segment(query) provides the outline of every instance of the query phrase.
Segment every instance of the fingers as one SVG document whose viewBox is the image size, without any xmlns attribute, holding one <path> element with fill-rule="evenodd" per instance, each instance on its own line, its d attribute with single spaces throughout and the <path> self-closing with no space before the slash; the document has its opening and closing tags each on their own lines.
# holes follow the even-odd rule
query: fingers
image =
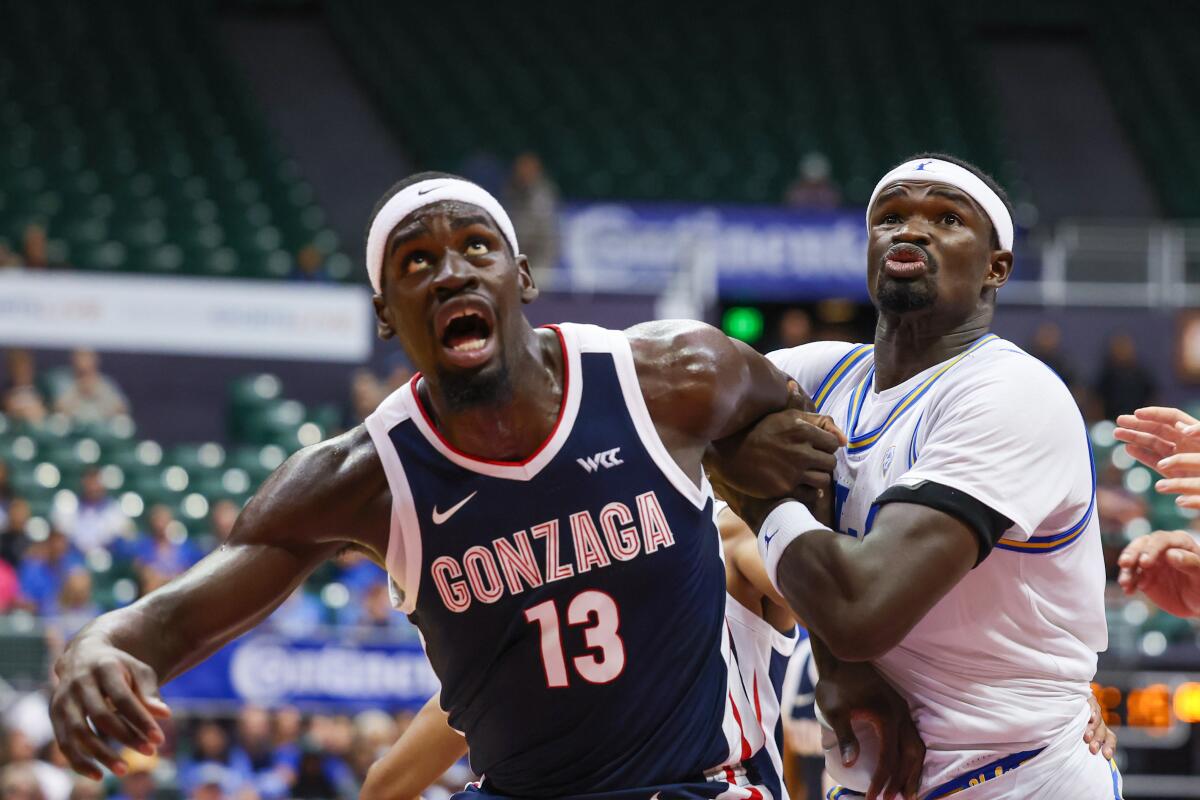
<svg viewBox="0 0 1200 800">
<path fill-rule="evenodd" d="M 152 753 L 154 746 L 162 744 L 164 737 L 161 730 L 146 706 L 125 679 L 124 675 L 114 670 L 103 670 L 97 675 L 100 687 L 129 731 L 129 736 L 123 736 L 116 733 L 109 734 L 128 746 L 147 754 Z"/>
<path fill-rule="evenodd" d="M 81 775 L 97 781 L 102 779 L 103 775 L 97 764 L 88 755 L 77 739 L 92 734 L 75 700 L 62 690 L 56 690 L 52 705 L 51 722 L 59 748 L 73 770 Z"/>
<path fill-rule="evenodd" d="M 1177 548 L 1172 548 L 1166 551 L 1165 556 L 1167 563 L 1177 571 L 1195 576 L 1200 578 L 1200 556 L 1194 551 Z"/>
<path fill-rule="evenodd" d="M 1138 409 L 1133 414 L 1138 420 L 1158 423 L 1174 427 L 1177 423 L 1181 422 L 1188 426 L 1195 425 L 1200 421 L 1177 408 L 1152 406 Z"/>
<path fill-rule="evenodd" d="M 1115 753 L 1117 746 L 1117 734 L 1106 726 L 1103 729 L 1104 734 L 1100 742 L 1100 751 L 1105 759 L 1111 759 Z"/>
<path fill-rule="evenodd" d="M 1162 479 L 1156 482 L 1155 487 L 1156 491 L 1163 494 L 1195 494 L 1200 493 L 1200 477 L 1190 478 L 1185 477 L 1183 478 L 1168 478 Z"/>
<path fill-rule="evenodd" d="M 1160 460 L 1154 468 L 1166 478 L 1176 478 L 1200 476 L 1200 453 L 1176 453 Z"/>
<path fill-rule="evenodd" d="M 118 713 L 113 711 L 99 687 L 89 679 L 76 681 L 72 690 L 96 731 L 127 746 L 143 751 L 147 745 L 143 736 Z"/>
<path fill-rule="evenodd" d="M 881 726 L 874 717 L 867 717 L 879 730 L 879 736 L 881 745 L 879 759 L 871 778 L 867 794 L 868 800 L 876 798 L 889 798 L 893 795 L 895 790 L 892 785 L 896 777 L 900 760 L 900 748 L 895 730 L 884 731 Z"/>
<path fill-rule="evenodd" d="M 846 443 L 845 436 L 836 425 L 830 417 L 800 412 L 799 417 L 803 426 L 801 430 L 806 434 L 806 439 L 814 447 L 820 450 L 831 454 Z"/>
<path fill-rule="evenodd" d="M 829 725 L 836 737 L 843 766 L 850 768 L 858 761 L 860 746 L 852 727 L 849 714 L 840 711 L 835 708 L 831 710 L 834 704 L 827 701 L 823 703 L 819 703 Z"/>
<path fill-rule="evenodd" d="M 1118 428 L 1113 431 L 1113 438 L 1126 444 L 1128 453 L 1142 463 L 1154 468 L 1158 461 L 1174 453 L 1175 449 L 1174 443 L 1149 433 L 1123 428 Z"/>
<path fill-rule="evenodd" d="M 826 415 L 809 413 L 805 415 L 806 421 L 820 429 L 834 435 L 838 442 L 838 446 L 845 446 L 848 442 L 847 436 L 830 416 Z"/>
<path fill-rule="evenodd" d="M 133 686 L 143 704 L 147 707 L 151 715 L 159 719 L 169 718 L 171 714 L 169 707 L 161 698 L 157 676 L 154 670 L 143 662 L 135 661 L 129 666 L 133 681 Z"/>
</svg>

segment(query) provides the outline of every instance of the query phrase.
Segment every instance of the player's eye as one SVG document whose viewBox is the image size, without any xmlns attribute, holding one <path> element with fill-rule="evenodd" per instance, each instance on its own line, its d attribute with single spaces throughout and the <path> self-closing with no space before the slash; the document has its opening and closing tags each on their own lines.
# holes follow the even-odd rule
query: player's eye
<svg viewBox="0 0 1200 800">
<path fill-rule="evenodd" d="M 422 251 L 415 251 L 407 256 L 403 263 L 403 273 L 408 274 L 417 271 L 426 269 L 432 266 L 433 262 L 433 258 L 429 253 Z"/>
<path fill-rule="evenodd" d="M 942 221 L 947 224 L 952 225 L 959 225 L 963 224 L 961 218 L 956 214 L 952 213 L 948 213 L 943 216 Z"/>
<path fill-rule="evenodd" d="M 902 221 L 900 217 L 897 213 L 892 212 L 885 215 L 879 219 L 879 224 L 890 225 L 898 224 Z"/>
<path fill-rule="evenodd" d="M 470 257 L 476 257 L 484 255 L 490 252 L 490 248 L 486 242 L 482 239 L 474 238 L 467 242 L 464 254 Z"/>
</svg>

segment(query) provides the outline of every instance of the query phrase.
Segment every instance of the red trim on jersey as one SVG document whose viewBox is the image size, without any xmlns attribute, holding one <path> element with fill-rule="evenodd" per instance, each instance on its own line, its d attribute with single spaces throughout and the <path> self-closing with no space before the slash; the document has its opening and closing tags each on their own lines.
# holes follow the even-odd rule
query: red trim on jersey
<svg viewBox="0 0 1200 800">
<path fill-rule="evenodd" d="M 762 793 L 758 789 L 752 786 L 745 787 L 750 794 L 751 800 L 764 800 Z"/>
<path fill-rule="evenodd" d="M 751 746 L 746 738 L 740 714 L 735 703 L 731 692 L 729 692 L 729 699 L 735 720 L 739 727 L 739 733 L 741 737 L 742 750 L 740 758 L 744 761 L 749 758 L 752 754 Z"/>
<path fill-rule="evenodd" d="M 761 728 L 762 720 L 762 714 L 757 677 L 757 671 L 755 671 L 753 681 L 754 705 L 757 720 Z"/>
<path fill-rule="evenodd" d="M 417 387 L 422 374 L 418 372 L 411 378 L 410 385 L 416 406 L 430 429 L 443 445 L 459 456 L 479 463 L 498 466 L 525 466 L 542 452 L 554 438 L 565 415 L 570 384 L 569 355 L 563 334 L 557 325 L 546 325 L 557 334 L 563 356 L 563 378 L 562 397 L 557 419 L 550 433 L 534 453 L 522 461 L 507 461 L 484 459 L 458 449 L 444 437 L 423 405 Z"/>
<path fill-rule="evenodd" d="M 731 767 L 727 766 L 723 768 L 724 770 L 726 778 L 726 782 L 732 786 L 736 786 L 736 775 L 734 771 Z"/>
</svg>

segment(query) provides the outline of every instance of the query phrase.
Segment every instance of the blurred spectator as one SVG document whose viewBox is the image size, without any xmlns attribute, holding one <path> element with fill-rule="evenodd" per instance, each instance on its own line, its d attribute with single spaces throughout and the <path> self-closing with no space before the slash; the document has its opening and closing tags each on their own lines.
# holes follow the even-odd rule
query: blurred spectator
<svg viewBox="0 0 1200 800">
<path fill-rule="evenodd" d="M 8 613 L 16 607 L 21 596 L 18 576 L 14 567 L 4 560 L 0 560 L 0 614 Z"/>
<path fill-rule="evenodd" d="M 72 787 L 72 780 L 66 771 L 43 760 L 38 759 L 35 748 L 23 731 L 15 729 L 7 732 L 6 740 L 7 760 L 11 767 L 21 767 L 27 769 L 32 776 L 41 795 L 47 800 L 68 800 Z"/>
<path fill-rule="evenodd" d="M 23 595 L 33 602 L 39 614 L 45 615 L 54 605 L 69 575 L 75 570 L 83 567 L 82 559 L 62 532 L 52 527 L 44 541 L 31 543 L 18 569 Z"/>
<path fill-rule="evenodd" d="M 7 524 L 8 514 L 8 509 L 14 497 L 10 481 L 10 473 L 8 465 L 3 459 L 0 459 L 0 531 L 4 530 Z"/>
<path fill-rule="evenodd" d="M 1117 333 L 1110 338 L 1107 353 L 1098 378 L 1096 391 L 1101 401 L 1105 419 L 1114 419 L 1119 415 L 1150 405 L 1156 391 L 1156 385 L 1150 370 L 1140 363 L 1133 338 L 1128 333 Z"/>
<path fill-rule="evenodd" d="M 128 412 L 128 404 L 125 397 L 112 379 L 99 372 L 99 358 L 95 351 L 80 348 L 72 353 L 73 379 L 55 400 L 55 409 L 68 416 L 78 423 L 104 422 Z"/>
<path fill-rule="evenodd" d="M 412 630 L 411 624 L 406 616 L 395 611 L 391 604 L 387 585 L 383 580 L 369 584 L 362 592 L 358 599 L 347 604 L 338 619 L 341 624 L 370 630 L 372 637 L 385 630 L 403 631 L 407 633 Z"/>
<path fill-rule="evenodd" d="M 14 567 L 18 567 L 30 543 L 27 527 L 31 517 L 31 509 L 29 503 L 22 498 L 15 498 L 9 506 L 6 522 L 0 529 L 0 560 L 4 561 Z"/>
<path fill-rule="evenodd" d="M 321 603 L 300 586 L 267 618 L 267 625 L 290 638 L 305 638 L 317 634 L 322 626 L 324 609 Z"/>
<path fill-rule="evenodd" d="M 348 429 L 363 422 L 367 416 L 373 412 L 385 396 L 385 391 L 378 378 L 369 369 L 357 369 L 353 374 L 350 390 L 350 398 L 345 417 L 345 427 Z"/>
<path fill-rule="evenodd" d="M 43 792 L 33 771 L 28 764 L 11 763 L 0 770 L 0 800 L 49 800 Z"/>
<path fill-rule="evenodd" d="M 89 466 L 81 475 L 78 502 L 75 508 L 56 509 L 53 515 L 54 524 L 70 538 L 75 547 L 85 554 L 98 549 L 109 548 L 117 538 L 131 539 L 134 528 L 133 522 L 122 510 L 119 503 L 108 495 L 98 468 Z"/>
<path fill-rule="evenodd" d="M 24 421 L 37 424 L 46 418 L 47 408 L 42 396 L 35 384 L 35 367 L 32 354 L 27 350 L 12 349 L 7 352 L 7 363 L 9 384 L 4 396 L 3 412 L 15 420 Z"/>
<path fill-rule="evenodd" d="M 326 256 L 324 252 L 314 244 L 309 244 L 299 250 L 296 256 L 295 268 L 291 276 L 294 281 L 321 283 L 329 283 L 331 279 L 325 269 Z"/>
<path fill-rule="evenodd" d="M 290 789 L 295 783 L 299 754 L 294 748 L 275 748 L 271 733 L 270 715 L 265 709 L 255 706 L 245 706 L 239 713 L 237 725 L 237 741 L 230 754 L 230 767 L 244 781 L 252 783 L 263 798 L 279 798 L 291 796 Z"/>
<path fill-rule="evenodd" d="M 0 268 L 5 268 L 18 267 L 22 266 L 23 258 L 15 252 L 5 243 L 0 242 Z"/>
<path fill-rule="evenodd" d="M 385 581 L 386 577 L 380 567 L 372 561 L 363 551 L 355 549 L 346 549 L 338 555 L 335 560 L 340 572 L 338 579 L 350 592 L 355 599 L 362 596 L 370 586 Z"/>
<path fill-rule="evenodd" d="M 56 632 L 64 641 L 69 639 L 101 612 L 92 598 L 93 585 L 90 573 L 86 569 L 78 568 L 70 572 L 57 596 L 52 603 L 44 612 L 46 616 L 54 618 L 54 627 Z"/>
<path fill-rule="evenodd" d="M 455 172 L 485 189 L 495 196 L 499 197 L 503 191 L 508 178 L 506 165 L 503 161 L 492 153 L 478 150 L 470 154 L 461 164 Z"/>
<path fill-rule="evenodd" d="M 275 710 L 273 718 L 273 739 L 276 749 L 298 747 L 303 731 L 303 716 L 297 707 L 285 706 Z"/>
<path fill-rule="evenodd" d="M 1040 324 L 1036 330 L 1030 347 L 1029 352 L 1048 366 L 1069 386 L 1073 384 L 1075 377 L 1075 373 L 1066 356 L 1061 349 L 1062 332 L 1057 324 L 1049 320 Z"/>
<path fill-rule="evenodd" d="M 535 277 L 540 281 L 556 269 L 558 257 L 558 229 L 559 195 L 557 187 L 545 174 L 541 160 L 535 153 L 527 152 L 518 156 L 514 163 L 511 177 L 504 196 L 504 206 L 511 216 L 520 247 L 528 259 Z"/>
<path fill-rule="evenodd" d="M 208 531 L 197 537 L 197 546 L 204 553 L 212 552 L 226 542 L 232 534 L 234 526 L 240 511 L 238 504 L 228 499 L 222 499 L 214 502 L 210 508 Z"/>
<path fill-rule="evenodd" d="M 402 353 L 395 353 L 389 360 L 390 369 L 385 379 L 383 390 L 385 396 L 397 390 L 409 382 L 413 375 L 413 371 L 406 358 Z"/>
<path fill-rule="evenodd" d="M 103 800 L 105 793 L 102 782 L 90 780 L 81 776 L 75 776 L 74 785 L 68 800 Z"/>
<path fill-rule="evenodd" d="M 131 548 L 134 563 L 142 582 L 143 592 L 151 591 L 185 571 L 198 561 L 201 556 L 187 540 L 186 530 L 176 521 L 170 507 L 157 503 L 148 511 L 146 536 L 139 539 Z"/>
<path fill-rule="evenodd" d="M 787 309 L 781 316 L 778 327 L 778 348 L 794 348 L 808 343 L 813 340 L 813 325 L 812 318 L 808 311 L 798 308 Z"/>
<path fill-rule="evenodd" d="M 110 800 L 151 800 L 158 790 L 158 783 L 155 773 L 158 763 L 158 756 L 152 755 L 148 756 L 134 750 L 127 748 L 121 752 L 121 756 L 128 766 L 128 772 L 120 779 L 121 791 Z"/>
<path fill-rule="evenodd" d="M 24 230 L 22 242 L 22 262 L 25 267 L 40 269 L 59 265 L 52 265 L 49 260 L 48 236 L 44 227 L 36 223 L 30 223 Z"/>
<path fill-rule="evenodd" d="M 198 766 L 191 780 L 187 784 L 190 788 L 189 796 L 190 800 L 223 800 L 228 797 L 228 792 L 236 786 L 236 776 L 225 767 L 218 763 L 206 763 Z"/>
<path fill-rule="evenodd" d="M 841 207 L 841 193 L 831 180 L 831 165 L 829 159 L 822 153 L 813 151 L 805 155 L 799 163 L 798 174 L 787 190 L 784 203 L 791 208 L 802 210 L 833 210 Z"/>
</svg>

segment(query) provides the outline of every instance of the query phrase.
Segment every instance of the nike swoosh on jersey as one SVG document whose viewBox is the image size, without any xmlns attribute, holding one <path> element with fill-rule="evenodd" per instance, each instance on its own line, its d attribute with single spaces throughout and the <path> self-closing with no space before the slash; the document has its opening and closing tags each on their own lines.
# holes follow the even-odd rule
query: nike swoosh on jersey
<svg viewBox="0 0 1200 800">
<path fill-rule="evenodd" d="M 441 525 L 451 517 L 477 494 L 477 491 L 472 493 L 444 512 L 439 512 L 435 504 L 432 513 L 432 519 L 435 525 Z"/>
<path fill-rule="evenodd" d="M 775 532 L 768 536 L 764 534 L 763 538 L 765 542 L 768 547 L 773 539 L 777 536 L 778 532 Z"/>
</svg>

